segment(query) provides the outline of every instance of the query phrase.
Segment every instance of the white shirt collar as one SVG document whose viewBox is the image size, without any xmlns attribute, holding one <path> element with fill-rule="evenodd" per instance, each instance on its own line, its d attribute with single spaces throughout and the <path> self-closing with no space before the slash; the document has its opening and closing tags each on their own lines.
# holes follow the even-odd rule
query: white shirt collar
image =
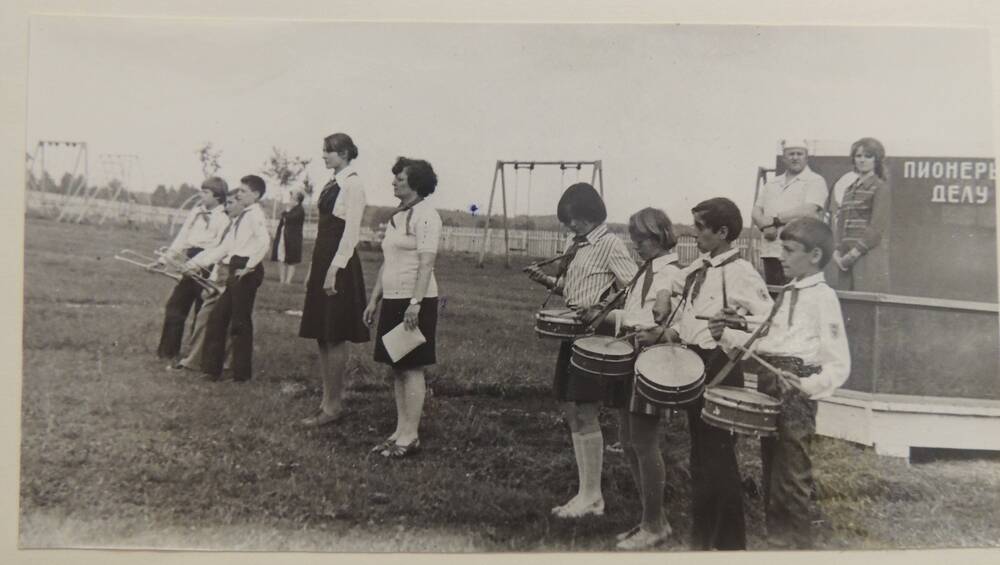
<svg viewBox="0 0 1000 565">
<path fill-rule="evenodd" d="M 787 185 L 798 180 L 805 180 L 817 175 L 817 173 L 814 173 L 807 164 L 802 171 L 796 176 L 789 179 L 788 172 L 783 173 L 784 183 L 782 184 Z"/>
<path fill-rule="evenodd" d="M 339 172 L 334 174 L 334 178 L 342 187 L 344 181 L 353 174 L 356 174 L 352 162 Z"/>
<path fill-rule="evenodd" d="M 802 289 L 814 286 L 825 281 L 824 273 L 821 271 L 819 272 L 801 279 L 793 281 L 787 285 L 788 289 L 794 287 L 800 289 Z"/>
<path fill-rule="evenodd" d="M 654 273 L 659 273 L 665 266 L 678 262 L 678 255 L 676 252 L 672 252 L 665 255 L 653 259 L 651 263 L 651 268 Z"/>
<path fill-rule="evenodd" d="M 739 254 L 739 249 L 735 247 L 714 257 L 709 257 L 707 254 L 702 257 L 708 261 L 714 267 L 718 267 L 722 263 L 734 255 Z"/>
</svg>

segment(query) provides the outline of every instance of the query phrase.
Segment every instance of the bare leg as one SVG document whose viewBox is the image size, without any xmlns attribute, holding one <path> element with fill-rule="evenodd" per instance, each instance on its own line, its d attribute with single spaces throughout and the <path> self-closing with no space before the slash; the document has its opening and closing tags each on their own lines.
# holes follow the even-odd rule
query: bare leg
<svg viewBox="0 0 1000 565">
<path fill-rule="evenodd" d="M 400 445 L 409 445 L 419 437 L 419 426 L 426 394 L 425 377 L 423 368 L 402 370 L 403 412 L 402 424 L 399 425 L 399 432 L 395 442 Z"/>
<path fill-rule="evenodd" d="M 286 265 L 287 272 L 287 276 L 286 283 L 290 285 L 293 281 L 296 268 L 295 265 Z"/>
<path fill-rule="evenodd" d="M 323 389 L 323 397 L 320 410 L 329 415 L 337 415 L 343 411 L 343 394 L 345 386 L 345 374 L 349 351 L 346 342 L 341 342 L 336 344 L 327 344 L 325 349 L 325 369 L 322 375 Z M 321 357 L 324 356 L 323 348 L 321 347 Z"/>
</svg>

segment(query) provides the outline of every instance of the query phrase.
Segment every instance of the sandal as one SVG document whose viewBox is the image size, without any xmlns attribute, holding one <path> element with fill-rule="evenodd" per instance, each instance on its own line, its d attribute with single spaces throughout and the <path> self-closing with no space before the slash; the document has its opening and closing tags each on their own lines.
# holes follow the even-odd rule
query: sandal
<svg viewBox="0 0 1000 565">
<path fill-rule="evenodd" d="M 370 450 L 370 453 L 378 453 L 389 449 L 395 442 L 395 438 L 388 438 L 375 446 Z"/>
<path fill-rule="evenodd" d="M 381 455 L 388 458 L 399 459 L 416 454 L 420 449 L 420 440 L 417 438 L 407 445 L 401 445 L 397 443 L 393 443 L 387 448 L 382 451 Z"/>
</svg>

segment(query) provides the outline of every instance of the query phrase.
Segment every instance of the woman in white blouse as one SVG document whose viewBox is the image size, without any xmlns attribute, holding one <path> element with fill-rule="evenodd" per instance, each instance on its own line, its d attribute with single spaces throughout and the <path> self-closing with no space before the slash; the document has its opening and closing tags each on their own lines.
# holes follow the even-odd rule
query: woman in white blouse
<svg viewBox="0 0 1000 565">
<path fill-rule="evenodd" d="M 400 157 L 392 168 L 394 195 L 401 201 L 387 225 L 382 245 L 384 258 L 367 307 L 364 311 L 364 322 L 370 326 L 374 322 L 375 312 L 381 301 L 374 355 L 374 360 L 391 365 L 394 379 L 394 394 L 397 412 L 397 428 L 387 439 L 372 450 L 385 457 L 400 458 L 413 454 L 420 449 L 419 428 L 426 391 L 424 367 L 436 363 L 435 342 L 438 307 L 438 291 L 434 273 L 434 266 L 441 230 L 441 220 L 432 203 L 425 200 L 436 188 L 437 178 L 429 162 Z M 401 324 L 408 330 L 418 329 L 427 341 L 393 362 L 383 343 L 383 336 Z"/>
<path fill-rule="evenodd" d="M 317 340 L 319 351 L 318 371 L 323 385 L 323 396 L 318 412 L 301 423 L 308 428 L 322 426 L 338 421 L 344 412 L 343 402 L 344 378 L 349 353 L 346 342 L 362 343 L 369 341 L 370 335 L 362 317 L 366 301 L 362 267 L 356 251 L 366 200 L 360 177 L 351 165 L 358 154 L 358 149 L 348 134 L 336 133 L 324 139 L 323 156 L 327 169 L 333 169 L 335 175 L 325 186 L 317 201 L 319 216 L 316 239 L 309 273 L 306 278 L 306 293 L 299 336 Z"/>
</svg>

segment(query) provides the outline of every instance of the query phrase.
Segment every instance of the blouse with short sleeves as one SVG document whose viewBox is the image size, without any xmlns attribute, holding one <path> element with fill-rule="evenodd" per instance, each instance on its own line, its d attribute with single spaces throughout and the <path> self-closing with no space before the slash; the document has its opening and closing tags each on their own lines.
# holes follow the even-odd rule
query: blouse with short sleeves
<svg viewBox="0 0 1000 565">
<path fill-rule="evenodd" d="M 384 258 L 382 277 L 383 297 L 389 299 L 410 298 L 414 295 L 419 264 L 418 253 L 437 253 L 440 238 L 442 223 L 438 213 L 431 203 L 424 199 L 408 210 L 397 212 L 386 226 L 385 234 L 381 244 Z M 424 297 L 436 297 L 438 293 L 436 278 L 432 269 L 427 290 Z"/>
</svg>

